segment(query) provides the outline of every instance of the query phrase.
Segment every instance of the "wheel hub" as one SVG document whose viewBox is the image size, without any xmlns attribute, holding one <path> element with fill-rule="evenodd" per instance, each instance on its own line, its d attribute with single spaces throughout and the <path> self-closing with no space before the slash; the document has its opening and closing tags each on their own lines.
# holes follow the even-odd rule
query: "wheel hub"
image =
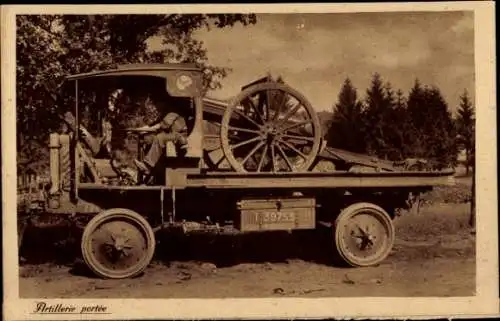
<svg viewBox="0 0 500 321">
<path fill-rule="evenodd" d="M 110 236 L 114 239 L 114 243 L 111 245 L 113 246 L 115 251 L 124 253 L 126 248 L 132 248 L 127 246 L 126 245 L 129 240 L 122 236 L 117 236 L 119 237 Z"/>
<path fill-rule="evenodd" d="M 280 138 L 281 132 L 280 128 L 276 127 L 274 124 L 270 123 L 266 123 L 265 126 L 264 124 L 261 131 L 267 142 L 269 144 L 273 143 Z"/>
<path fill-rule="evenodd" d="M 363 260 L 378 256 L 382 252 L 384 251 L 385 243 L 386 242 L 384 237 L 385 233 L 384 229 L 376 218 L 369 215 L 360 214 L 352 218 L 350 222 L 343 227 L 347 233 L 344 234 L 344 241 L 346 253 L 354 257 L 357 257 Z"/>
<path fill-rule="evenodd" d="M 91 242 L 91 246 L 98 262 L 104 269 L 119 270 L 126 270 L 132 268 L 142 260 L 146 249 L 148 245 L 143 233 L 134 225 L 124 221 L 110 221 L 104 223 L 95 230 Z"/>
<path fill-rule="evenodd" d="M 371 249 L 375 245 L 376 235 L 371 234 L 373 233 L 368 232 L 368 228 L 362 228 L 358 226 L 358 228 L 361 233 L 362 234 L 356 234 L 355 231 L 351 231 L 351 236 L 355 238 L 359 249 L 362 250 L 367 250 Z"/>
</svg>

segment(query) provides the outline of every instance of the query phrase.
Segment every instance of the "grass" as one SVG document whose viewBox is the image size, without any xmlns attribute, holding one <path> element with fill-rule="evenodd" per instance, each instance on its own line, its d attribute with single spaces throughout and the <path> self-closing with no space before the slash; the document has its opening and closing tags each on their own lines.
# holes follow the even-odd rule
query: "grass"
<svg viewBox="0 0 500 321">
<path fill-rule="evenodd" d="M 402 239 L 407 240 L 430 240 L 449 235 L 456 235 L 464 233 L 470 233 L 469 219 L 470 215 L 470 204 L 466 203 L 462 204 L 457 204 L 450 203 L 446 204 L 435 204 L 422 208 L 419 213 L 413 212 L 409 212 L 405 213 L 395 221 L 397 235 Z"/>
<path fill-rule="evenodd" d="M 451 186 L 440 186 L 436 187 L 430 192 L 425 195 L 425 199 L 433 203 L 451 203 L 458 204 L 467 203 L 472 200 L 472 176 L 467 176 L 461 175 L 455 177 L 455 185 Z"/>
<path fill-rule="evenodd" d="M 400 238 L 408 240 L 430 240 L 448 235 L 470 234 L 470 228 L 469 223 L 471 207 L 470 203 L 472 198 L 472 179 L 469 175 L 468 177 L 457 177 L 455 186 L 438 187 L 424 196 L 428 203 L 420 208 L 420 211 L 403 212 L 403 215 L 396 220 L 396 228 L 397 234 Z"/>
</svg>

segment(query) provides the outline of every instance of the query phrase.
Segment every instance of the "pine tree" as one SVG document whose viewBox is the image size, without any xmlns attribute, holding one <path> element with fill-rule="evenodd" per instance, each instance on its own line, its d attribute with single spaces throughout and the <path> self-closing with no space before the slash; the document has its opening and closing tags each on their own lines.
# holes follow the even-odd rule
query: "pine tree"
<svg viewBox="0 0 500 321">
<path fill-rule="evenodd" d="M 467 90 L 464 91 L 460 98 L 460 103 L 459 107 L 457 111 L 456 126 L 457 130 L 457 142 L 461 148 L 465 149 L 466 157 L 466 173 L 469 174 L 469 167 L 474 166 L 473 157 L 475 141 L 475 116 L 474 109 L 469 97 Z"/>
<path fill-rule="evenodd" d="M 362 153 L 365 152 L 364 136 L 362 131 L 363 125 L 363 120 L 362 115 L 363 107 L 362 103 L 358 100 L 357 91 L 349 78 L 346 78 L 338 96 L 338 101 L 334 107 L 332 120 L 327 135 L 328 145 L 335 148 L 344 149 L 349 151 Z"/>
<path fill-rule="evenodd" d="M 407 136 L 409 131 L 407 118 L 405 99 L 403 93 L 399 88 L 395 94 L 390 83 L 387 83 L 384 88 L 386 97 L 386 104 L 387 106 L 383 116 L 385 137 L 384 143 L 385 145 L 385 153 L 388 159 L 396 161 L 403 160 L 406 156 L 408 154 L 407 149 L 408 140 Z"/>
<path fill-rule="evenodd" d="M 454 166 L 456 162 L 457 153 L 454 124 L 446 102 L 437 87 L 426 87 L 422 88 L 420 84 L 417 80 L 409 95 L 408 106 L 408 115 L 410 119 L 412 129 L 411 146 L 415 157 L 420 157 L 428 159 L 438 168 L 443 168 L 449 166 Z"/>
<path fill-rule="evenodd" d="M 416 79 L 413 86 L 409 92 L 407 104 L 407 123 L 408 129 L 406 138 L 407 148 L 411 153 L 406 157 L 412 157 L 421 158 L 425 157 L 425 132 L 423 131 L 423 127 L 426 121 L 424 108 L 425 102 L 425 90 L 418 79 Z"/>
<path fill-rule="evenodd" d="M 383 85 L 381 76 L 376 72 L 373 76 L 370 88 L 367 90 L 366 103 L 366 108 L 364 112 L 364 125 L 365 140 L 367 147 L 367 152 L 382 158 L 389 158 L 391 149 L 390 144 L 389 129 L 391 125 L 389 120 L 394 99 L 393 93 L 390 84 Z"/>
<path fill-rule="evenodd" d="M 428 98 L 429 113 L 428 111 L 429 119 L 428 125 L 430 125 L 427 129 L 430 134 L 429 140 L 431 144 L 432 156 L 436 159 L 438 167 L 454 166 L 457 158 L 457 152 L 455 128 L 452 116 L 444 99 L 440 91 L 437 87 L 433 87 L 428 90 L 427 96 Z"/>
<path fill-rule="evenodd" d="M 400 89 L 395 93 L 391 83 L 387 82 L 384 87 L 385 99 L 385 108 L 383 116 L 382 114 L 383 124 L 383 128 L 385 139 L 384 138 L 385 149 L 382 153 L 389 159 L 394 161 L 403 159 L 404 152 L 403 147 L 404 147 L 403 136 L 405 124 L 405 119 L 404 114 L 405 110 L 404 105 L 404 98 Z"/>
<path fill-rule="evenodd" d="M 411 148 L 412 138 L 412 128 L 409 115 L 408 116 L 407 102 L 403 92 L 400 88 L 396 93 L 396 97 L 394 109 L 394 126 L 398 129 L 395 131 L 394 146 L 399 152 L 399 160 L 402 160 L 411 156 L 412 154 Z"/>
</svg>

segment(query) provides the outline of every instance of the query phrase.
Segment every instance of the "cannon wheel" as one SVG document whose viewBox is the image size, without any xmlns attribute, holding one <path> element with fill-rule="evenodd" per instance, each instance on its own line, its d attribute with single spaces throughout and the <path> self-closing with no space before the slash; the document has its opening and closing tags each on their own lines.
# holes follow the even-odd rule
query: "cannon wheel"
<svg viewBox="0 0 500 321">
<path fill-rule="evenodd" d="M 356 203 L 345 208 L 337 218 L 334 225 L 335 241 L 337 252 L 344 262 L 354 267 L 361 267 L 377 265 L 387 257 L 392 249 L 395 237 L 395 231 L 390 217 L 385 210 L 378 206 L 370 203 Z"/>
<path fill-rule="evenodd" d="M 153 230 L 147 221 L 137 213 L 127 209 L 116 208 L 108 210 L 102 212 L 93 218 L 86 226 L 82 236 L 81 247 L 83 258 L 88 267 L 97 275 L 102 278 L 115 279 L 130 278 L 138 275 L 148 266 L 152 259 L 155 249 L 155 238 Z"/>
<path fill-rule="evenodd" d="M 220 134 L 221 143 L 224 154 L 231 166 L 238 172 L 299 172 L 309 170 L 319 152 L 321 140 L 321 128 L 319 120 L 311 105 L 303 95 L 286 85 L 272 82 L 267 82 L 252 86 L 242 91 L 228 106 L 222 119 Z"/>
</svg>

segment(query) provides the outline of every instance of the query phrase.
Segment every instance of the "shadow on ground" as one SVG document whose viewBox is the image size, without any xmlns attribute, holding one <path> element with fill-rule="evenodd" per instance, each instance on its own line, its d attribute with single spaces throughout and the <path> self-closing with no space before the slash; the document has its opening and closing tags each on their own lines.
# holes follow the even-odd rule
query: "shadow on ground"
<svg viewBox="0 0 500 321">
<path fill-rule="evenodd" d="M 339 263 L 334 260 L 331 231 L 325 229 L 313 231 L 296 231 L 292 233 L 267 232 L 232 236 L 217 236 L 199 235 L 187 236 L 165 235 L 160 241 L 160 245 L 156 255 L 158 259 L 167 261 L 178 261 L 199 260 L 213 263 L 219 266 L 229 266 L 241 263 L 284 262 L 290 259 L 299 259 L 326 264 Z"/>
<path fill-rule="evenodd" d="M 343 265 L 335 259 L 332 236 L 330 230 L 325 228 L 313 231 L 273 232 L 233 235 L 215 235 L 205 234 L 181 235 L 162 233 L 157 236 L 158 243 L 154 260 L 167 264 L 172 261 L 200 261 L 214 264 L 220 267 L 236 265 L 241 263 L 284 262 L 291 259 L 299 259 L 324 264 L 333 264 L 337 266 Z M 29 227 L 26 231 L 20 252 L 22 263 L 29 264 L 54 263 L 60 265 L 74 265 L 74 270 L 76 274 L 89 276 L 87 272 L 81 269 L 81 253 L 79 240 L 82 231 L 63 226 L 49 228 Z"/>
<path fill-rule="evenodd" d="M 296 259 L 330 266 L 343 267 L 335 255 L 331 229 L 319 228 L 311 231 L 295 231 L 291 234 L 284 232 L 271 232 L 235 235 L 217 235 L 205 234 L 181 235 L 161 233 L 157 238 L 158 243 L 155 258 L 156 262 L 167 265 L 171 262 L 195 261 L 212 263 L 219 267 L 226 267 L 246 263 L 278 263 Z M 474 255 L 475 242 L 468 225 L 470 206 L 466 203 L 457 204 L 441 202 L 429 207 L 424 207 L 420 213 L 406 213 L 395 221 L 397 240 L 394 250 L 386 262 L 405 261 L 417 259 L 426 260 L 446 256 L 465 256 Z M 69 225 L 46 227 L 28 226 L 20 252 L 23 263 L 30 264 L 50 263 L 71 266 L 74 274 L 90 276 L 83 266 L 81 259 L 80 240 L 82 230 L 73 228 Z"/>
</svg>

